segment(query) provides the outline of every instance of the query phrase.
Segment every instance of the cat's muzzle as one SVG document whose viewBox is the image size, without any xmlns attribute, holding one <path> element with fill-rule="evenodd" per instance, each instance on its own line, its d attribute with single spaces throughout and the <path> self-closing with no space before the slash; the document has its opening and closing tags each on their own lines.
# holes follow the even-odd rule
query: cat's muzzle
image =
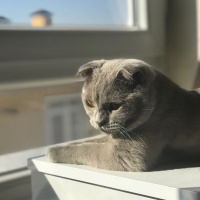
<svg viewBox="0 0 200 200">
<path fill-rule="evenodd" d="M 112 122 L 110 123 L 105 125 L 101 127 L 101 130 L 106 133 L 112 133 L 116 132 L 119 128 L 119 124 L 116 122 Z"/>
</svg>

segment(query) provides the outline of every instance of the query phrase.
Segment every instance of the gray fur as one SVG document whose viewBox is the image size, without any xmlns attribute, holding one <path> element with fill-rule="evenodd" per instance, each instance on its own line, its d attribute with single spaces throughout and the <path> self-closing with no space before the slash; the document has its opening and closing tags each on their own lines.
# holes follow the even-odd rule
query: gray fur
<svg viewBox="0 0 200 200">
<path fill-rule="evenodd" d="M 83 88 L 82 95 L 83 104 L 87 114 L 90 118 L 91 125 L 103 132 L 104 136 L 100 139 L 92 141 L 64 146 L 50 148 L 47 154 L 48 159 L 53 162 L 57 162 L 75 164 L 83 164 L 102 169 L 124 171 L 145 171 L 153 169 L 164 155 L 164 152 L 168 152 L 168 156 L 172 154 L 176 154 L 187 160 L 199 158 L 200 154 L 200 94 L 196 91 L 187 91 L 182 89 L 162 74 L 144 62 L 139 60 L 129 59 L 117 59 L 115 60 L 103 60 L 95 61 L 85 64 L 79 69 L 78 74 L 83 77 L 86 81 Z M 93 101 L 96 107 L 89 107 L 87 100 Z"/>
</svg>

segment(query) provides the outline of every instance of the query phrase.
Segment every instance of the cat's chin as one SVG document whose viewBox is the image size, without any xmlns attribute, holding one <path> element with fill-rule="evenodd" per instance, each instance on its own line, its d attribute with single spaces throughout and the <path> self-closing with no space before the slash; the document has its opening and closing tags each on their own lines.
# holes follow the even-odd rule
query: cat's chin
<svg viewBox="0 0 200 200">
<path fill-rule="evenodd" d="M 113 132 L 114 131 L 103 129 L 104 128 L 100 128 L 100 131 L 107 134 L 112 134 Z"/>
</svg>

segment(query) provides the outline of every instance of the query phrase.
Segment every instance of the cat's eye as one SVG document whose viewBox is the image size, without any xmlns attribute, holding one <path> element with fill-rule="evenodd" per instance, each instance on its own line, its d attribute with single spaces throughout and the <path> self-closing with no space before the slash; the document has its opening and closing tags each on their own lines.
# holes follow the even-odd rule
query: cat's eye
<svg viewBox="0 0 200 200">
<path fill-rule="evenodd" d="M 93 101 L 89 100 L 87 100 L 86 103 L 88 106 L 93 108 L 94 106 L 95 108 L 95 105 Z"/>
<path fill-rule="evenodd" d="M 112 112 L 114 110 L 118 110 L 120 108 L 121 104 L 117 103 L 109 103 L 109 107 L 108 108 L 109 112 Z"/>
</svg>

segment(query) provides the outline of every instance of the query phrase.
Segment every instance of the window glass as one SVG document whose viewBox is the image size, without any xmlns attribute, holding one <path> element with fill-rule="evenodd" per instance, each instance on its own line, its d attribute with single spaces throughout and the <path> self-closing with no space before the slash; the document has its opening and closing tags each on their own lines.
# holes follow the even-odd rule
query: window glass
<svg viewBox="0 0 200 200">
<path fill-rule="evenodd" d="M 52 0 L 1 0 L 0 5 L 0 25 L 5 25 L 32 26 L 36 27 L 51 26 L 110 26 L 134 26 L 134 17 L 133 10 L 134 4 L 137 5 L 136 0 L 84 0 L 56 0 L 58 1 Z"/>
<path fill-rule="evenodd" d="M 87 29 L 89 27 L 100 27 L 98 30 L 105 30 L 101 27 L 117 27 L 132 28 L 131 30 L 143 30 L 147 29 L 147 13 L 146 0 L 46 0 L 0 0 L 0 28 L 2 53 L 0 53 L 0 68 L 4 75 L 3 82 L 0 86 L 0 163 L 4 163 L 4 167 L 0 166 L 0 173 L 3 172 L 26 166 L 27 158 L 44 154 L 44 146 L 94 135 L 95 131 L 89 123 L 81 102 L 80 95 L 82 84 L 78 83 L 60 82 L 60 78 L 70 73 L 70 77 L 74 71 L 71 66 L 76 67 L 88 61 L 104 57 L 110 58 L 119 57 L 127 57 L 133 54 L 133 46 L 144 54 L 141 50 L 145 45 L 147 40 L 137 34 L 127 33 L 119 34 L 114 31 L 108 34 L 100 31 L 98 33 L 90 32 L 74 34 L 73 32 L 60 32 L 62 38 L 59 38 L 58 32 L 46 31 L 23 31 L 23 27 L 30 29 L 49 27 L 50 30 L 59 27 L 65 29 L 67 27 L 83 27 Z M 135 40 L 145 42 L 145 44 L 140 47 L 132 45 Z M 112 51 L 112 46 L 116 43 L 120 47 L 117 51 Z M 105 41 L 100 48 L 97 41 Z M 20 81 L 15 83 L 10 83 L 10 79 Z M 53 80 L 44 80 L 49 77 Z M 4 28 L 10 30 L 4 32 Z M 146 43 L 152 44 L 152 40 Z M 80 34 L 82 36 L 77 41 Z M 103 51 L 108 48 L 108 52 Z M 51 67 L 55 64 L 55 68 Z M 62 76 L 60 74 L 64 72 Z"/>
<path fill-rule="evenodd" d="M 31 89 L 11 90 L 13 91 L 0 92 L 0 155 L 31 149 L 48 145 L 91 136 L 89 122 L 82 104 L 80 94 L 82 83 L 78 82 L 70 85 L 51 87 L 42 87 Z"/>
</svg>

